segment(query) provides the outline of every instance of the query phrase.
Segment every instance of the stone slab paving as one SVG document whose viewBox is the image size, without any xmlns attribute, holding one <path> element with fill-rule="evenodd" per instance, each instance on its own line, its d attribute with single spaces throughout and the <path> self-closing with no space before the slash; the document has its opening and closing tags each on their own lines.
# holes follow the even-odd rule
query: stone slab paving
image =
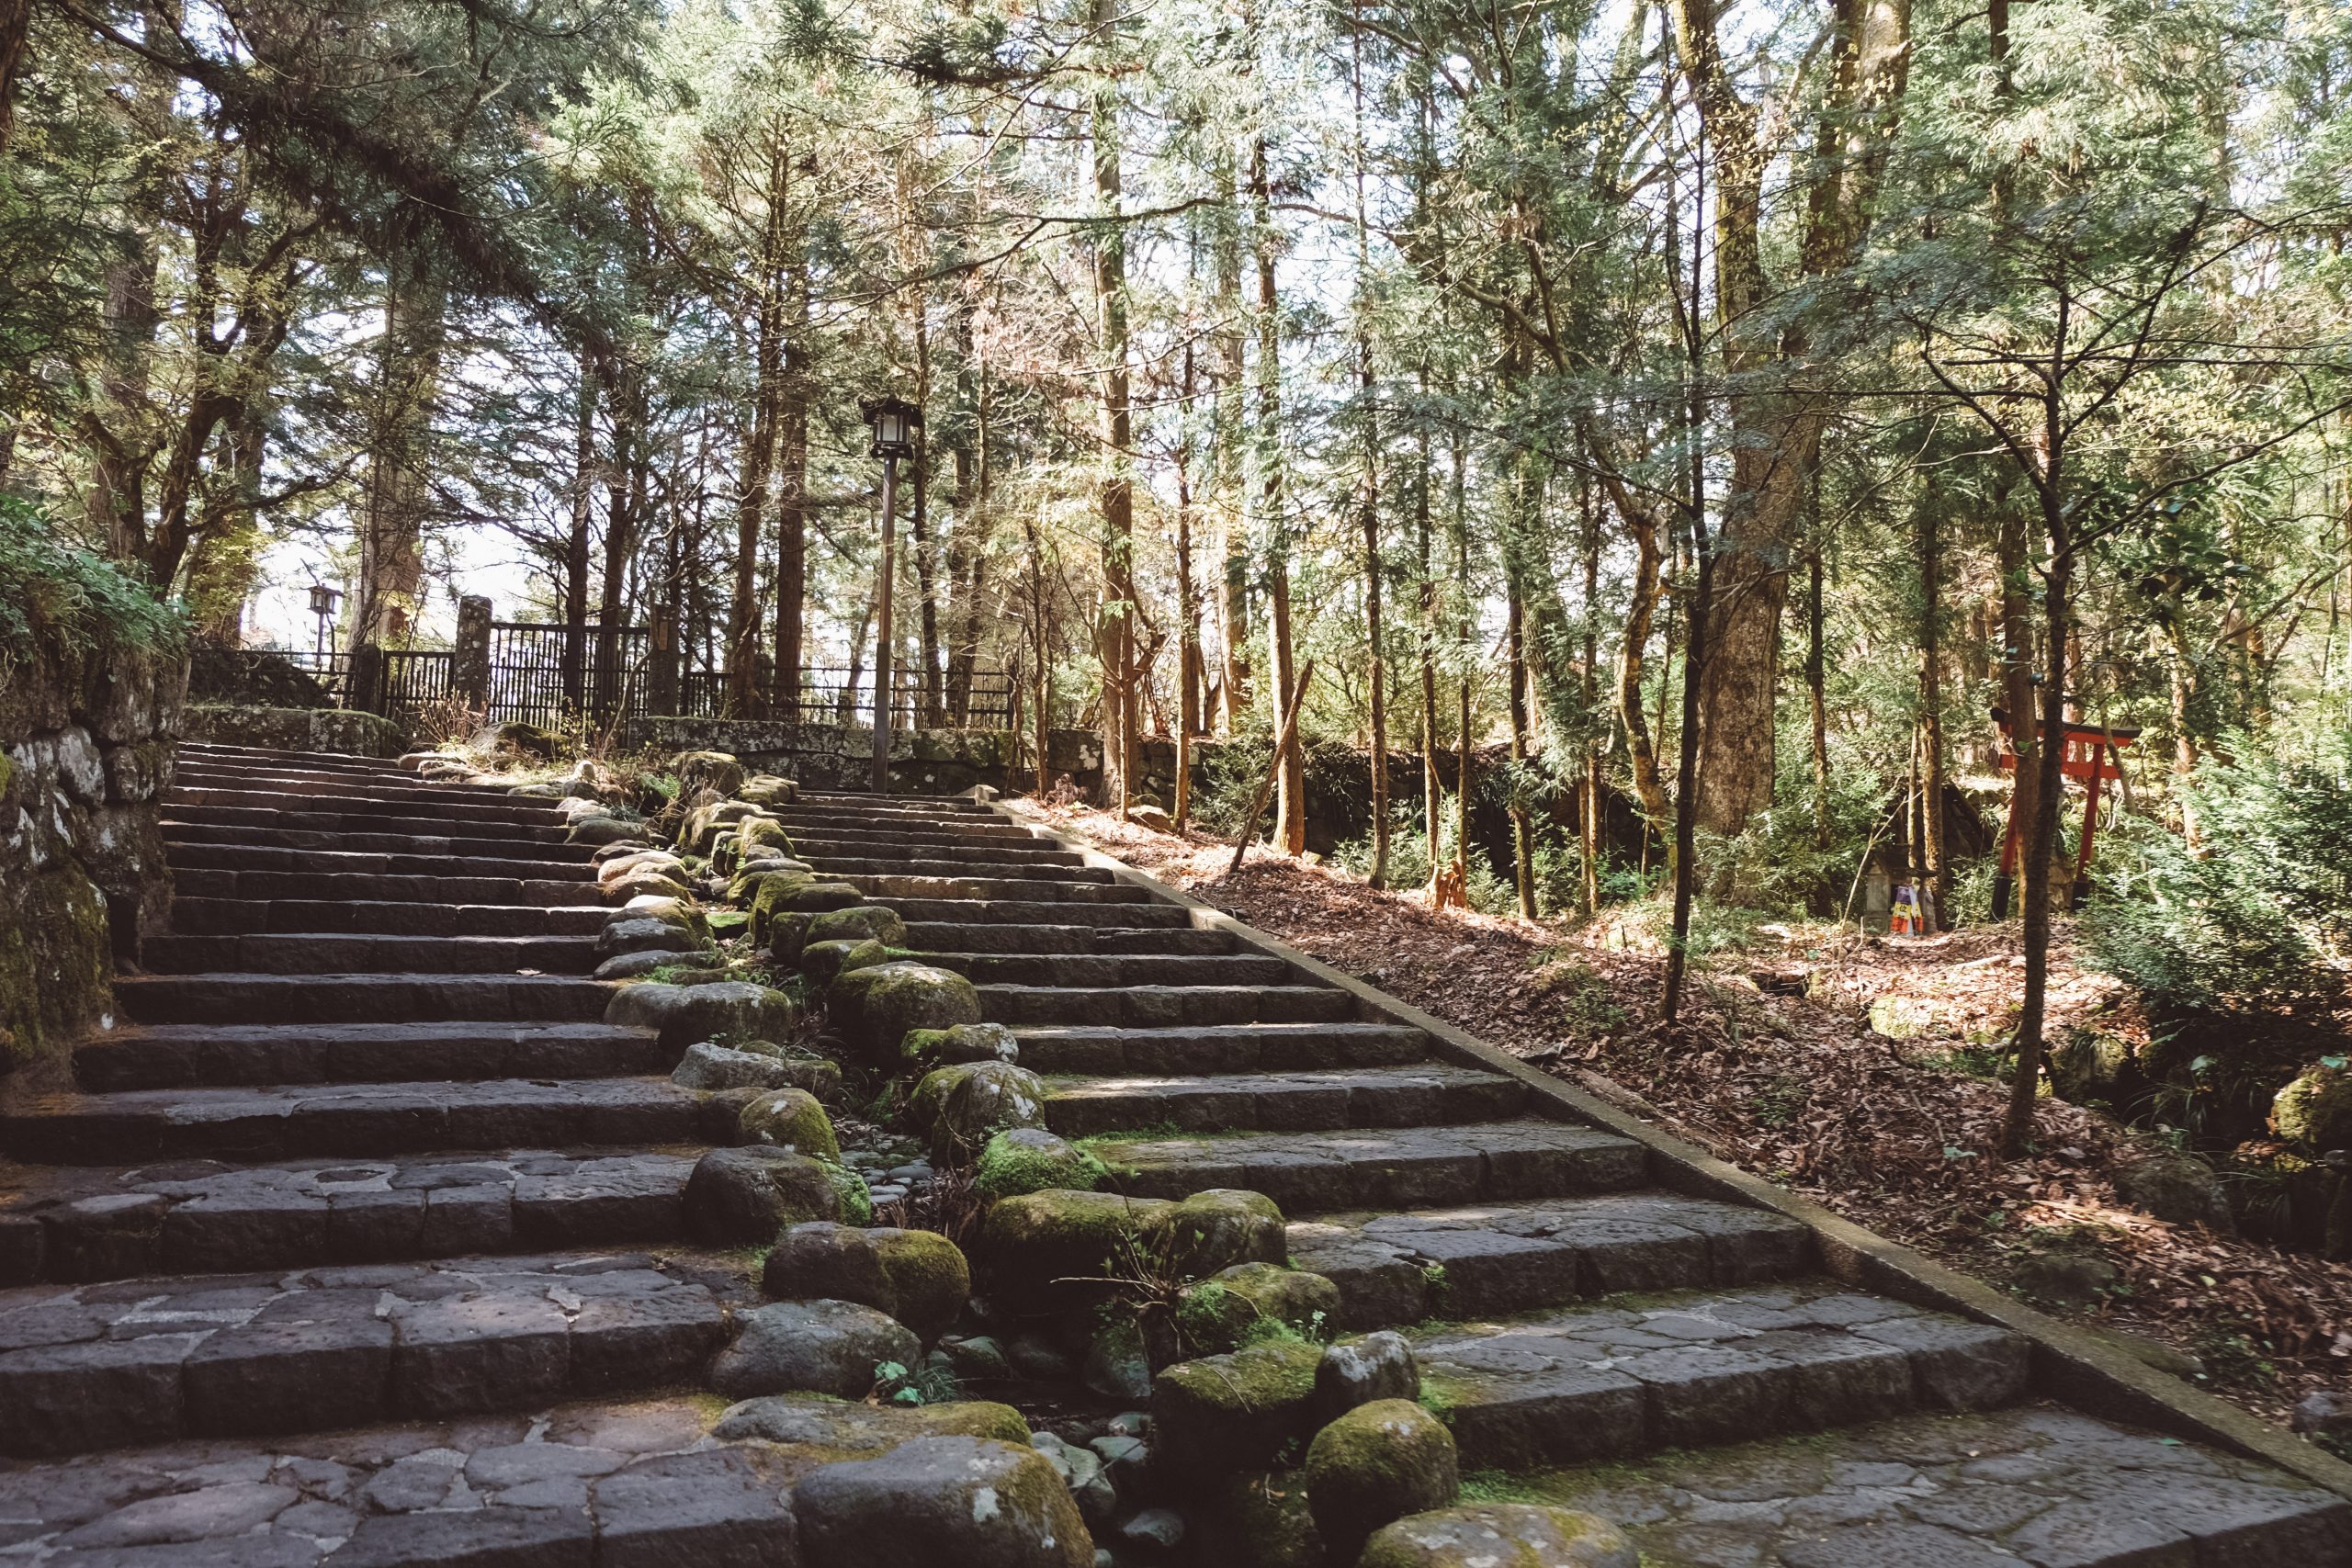
<svg viewBox="0 0 2352 1568">
<path fill-rule="evenodd" d="M 730 1281 L 723 1265 L 693 1270 L 640 1255 L 602 1254 L 318 1268 L 282 1274 L 211 1274 L 0 1292 L 0 1452 L 37 1457 L 190 1436 L 297 1431 L 392 1418 L 447 1416 L 695 1379 L 726 1332 L 725 1301 L 709 1280 Z"/>
<path fill-rule="evenodd" d="M 652 1145 L 686 1142 L 707 1131 L 733 1134 L 731 1109 L 662 1078 L 590 1077 L 203 1088 L 28 1097 L 0 1122 L 0 1139 L 20 1157 L 62 1165 L 214 1156 L 272 1158 L 329 1154 L 376 1155 L 416 1148 L 481 1149 L 577 1144 Z"/>
<path fill-rule="evenodd" d="M 287 1085 L 415 1080 L 468 1080 L 670 1073 L 681 1055 L 677 1046 L 664 1047 L 651 1032 L 591 1022 L 507 1024 L 438 1020 L 421 1023 L 265 1024 L 190 1024 L 122 1028 L 85 1042 L 74 1052 L 74 1075 L 85 1089 L 97 1092 L 198 1085 Z"/>
<path fill-rule="evenodd" d="M 1647 1152 L 1629 1139 L 1578 1124 L 1526 1120 L 1451 1127 L 1094 1140 L 1091 1147 L 1112 1168 L 1114 1186 L 1135 1196 L 1179 1199 L 1212 1188 L 1238 1188 L 1266 1193 L 1288 1214 L 1376 1206 L 1401 1209 L 1471 1201 L 1622 1190 L 1648 1180 Z"/>
<path fill-rule="evenodd" d="M 1166 1124 L 1183 1129 L 1280 1131 L 1377 1127 L 1472 1122 L 1512 1116 L 1520 1110 L 1527 1092 L 1515 1079 L 1475 1069 L 1427 1063 L 1408 1066 L 1202 1076 L 1137 1074 L 1107 1077 L 1049 1077 L 1046 1125 L 1064 1137 L 1084 1137 L 1142 1125 Z"/>
<path fill-rule="evenodd" d="M 1598 1512 L 1622 1524 L 1641 1548 L 1645 1568 L 2342 1568 L 2352 1563 L 2352 1503 L 2266 1466 L 2041 1404 L 1992 1413 L 1905 1417 L 1825 1435 L 1657 1457 L 1639 1467 L 1532 1474 L 1520 1483 L 1539 1499 Z"/>
<path fill-rule="evenodd" d="M 1606 1459 L 1866 1422 L 1918 1409 L 1996 1408 L 2024 1393 L 2031 1343 L 2007 1331 L 1818 1281 L 1611 1302 L 1482 1324 L 1423 1327 L 1410 1334 L 1422 1370 L 1424 1399 L 1433 1400 L 1452 1427 L 1465 1465 L 1516 1467 Z"/>
<path fill-rule="evenodd" d="M 684 1232 L 683 1194 L 698 1150 L 560 1151 L 522 1149 L 472 1156 L 419 1154 L 395 1158 L 315 1159 L 263 1165 L 185 1161 L 122 1169 L 0 1167 L 0 1285 L 107 1280 L 154 1271 L 283 1268 L 315 1262 L 356 1263 L 534 1248 L 673 1241 Z"/>
<path fill-rule="evenodd" d="M 1341 1291 L 1341 1325 L 1352 1331 L 1400 1326 L 1424 1320 L 1514 1313 L 1618 1292 L 1735 1285 L 1787 1278 L 1806 1271 L 1813 1260 L 1812 1233 L 1796 1222 L 1761 1211 L 1671 1193 L 1639 1192 L 1396 1213 L 1357 1212 L 1293 1219 L 1287 1230 L 1294 1266 L 1329 1276 Z"/>
</svg>

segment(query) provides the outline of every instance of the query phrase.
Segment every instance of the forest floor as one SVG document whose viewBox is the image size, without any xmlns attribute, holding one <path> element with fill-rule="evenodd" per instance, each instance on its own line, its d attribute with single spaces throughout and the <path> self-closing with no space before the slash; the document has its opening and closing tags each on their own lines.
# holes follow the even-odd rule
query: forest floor
<svg viewBox="0 0 2352 1568">
<path fill-rule="evenodd" d="M 2030 1157 L 2005 1162 L 1996 1150 L 2008 1089 L 1990 1077 L 2022 991 L 2022 963 L 2015 924 L 1921 939 L 1871 938 L 1826 925 L 1765 925 L 1696 966 L 1682 1023 L 1668 1032 L 1655 1022 L 1662 957 L 1644 915 L 1543 923 L 1430 908 L 1422 892 L 1381 892 L 1346 871 L 1257 852 L 1230 875 L 1231 844 L 1153 831 L 1092 809 L 1023 806 L 1165 881 L 1498 1046 L 1871 1229 L 2019 1294 L 2275 1421 L 2311 1391 L 2352 1392 L 2352 1268 L 2254 1240 L 2157 1220 L 2117 1201 L 2111 1174 L 2156 1146 L 2103 1114 L 2043 1097 Z M 2077 967 L 2064 920 L 2052 963 L 2052 1030 L 2116 999 L 2113 982 Z"/>
</svg>

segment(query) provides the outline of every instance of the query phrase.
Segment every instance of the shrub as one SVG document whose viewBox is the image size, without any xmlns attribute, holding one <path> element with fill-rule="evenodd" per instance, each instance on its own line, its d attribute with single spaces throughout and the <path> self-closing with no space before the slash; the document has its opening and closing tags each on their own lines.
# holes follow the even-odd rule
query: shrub
<svg viewBox="0 0 2352 1568">
<path fill-rule="evenodd" d="M 2158 1011 L 2190 1015 L 2249 1010 L 2309 1016 L 2342 1003 L 2352 950 L 2352 734 L 2344 730 L 2297 756 L 2281 755 L 2242 737 L 2233 761 L 2210 760 L 2185 787 L 2184 804 L 2201 824 L 2207 852 L 2192 852 L 2183 839 L 2154 823 L 2134 823 L 2107 861 L 2110 895 L 2094 907 L 2084 925 L 2087 953 L 2098 966 L 2134 986 Z"/>
<path fill-rule="evenodd" d="M 141 649 L 179 647 L 185 638 L 185 621 L 176 608 L 163 602 L 149 586 L 110 561 L 62 537 L 40 509 L 19 498 L 0 494 L 0 664 L 29 661 L 40 648 L 82 649 L 102 644 Z"/>
</svg>

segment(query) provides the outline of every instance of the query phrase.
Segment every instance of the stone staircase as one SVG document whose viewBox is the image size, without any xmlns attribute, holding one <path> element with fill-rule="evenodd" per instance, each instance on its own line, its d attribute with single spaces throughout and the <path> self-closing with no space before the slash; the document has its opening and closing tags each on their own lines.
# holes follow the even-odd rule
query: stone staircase
<svg viewBox="0 0 2352 1568">
<path fill-rule="evenodd" d="M 12 1100 L 0 1130 L 0 1560 L 85 1568 L 426 1564 L 791 1564 L 790 1488 L 812 1450 L 739 1439 L 699 1385 L 736 1304 L 757 1299 L 747 1259 L 687 1246 L 682 1192 L 703 1145 L 733 1141 L 732 1109 L 669 1082 L 678 1050 L 602 1021 L 610 987 L 587 978 L 604 915 L 587 862 L 544 804 L 417 778 L 367 759 L 187 746 L 167 806 L 175 922 L 120 987 L 119 1025 L 78 1049 L 72 1089 Z M 989 809 L 963 803 L 814 795 L 780 810 L 802 859 L 899 912 L 933 962 L 965 971 L 1051 1087 L 1050 1124 L 1092 1147 L 1138 1195 L 1249 1187 L 1284 1206 L 1294 1261 L 1336 1281 L 1344 1328 L 1406 1327 L 1468 1466 L 1621 1518 L 1659 1564 L 2352 1564 L 2352 1510 L 2332 1494 L 2246 1459 L 2096 1420 L 2044 1400 L 2032 1345 L 2010 1332 L 1863 1293 L 1823 1275 L 1811 1230 L 1774 1213 L 1669 1190 L 1643 1144 L 1570 1119 L 1517 1077 L 1439 1058 L 1421 1032 L 1367 1015 L 1355 998 Z M 838 1423 L 900 1417 L 846 1405 Z"/>
<path fill-rule="evenodd" d="M 1502 1487 L 1597 1508 L 1632 1529 L 1650 1563 L 1798 1568 L 2352 1562 L 2352 1510 L 2337 1495 L 2250 1461 L 2097 1420 L 2038 1397 L 2034 1345 L 2008 1330 L 1862 1292 L 1822 1274 L 1812 1231 L 1777 1213 L 1669 1190 L 1644 1145 L 1570 1120 L 1515 1077 L 1438 1059 L 1421 1031 L 1363 1016 L 1353 995 L 1316 979 L 996 811 L 963 803 L 810 795 L 779 810 L 799 859 L 908 921 L 909 945 L 976 982 L 986 1018 L 1014 1029 L 1023 1066 L 1046 1076 L 1048 1125 L 1108 1162 L 1122 1191 L 1161 1199 L 1225 1187 L 1266 1192 L 1288 1215 L 1292 1260 L 1340 1286 L 1342 1329 L 1403 1328 L 1420 1359 L 1425 1397 L 1452 1425 L 1465 1470 L 1509 1472 Z"/>
</svg>

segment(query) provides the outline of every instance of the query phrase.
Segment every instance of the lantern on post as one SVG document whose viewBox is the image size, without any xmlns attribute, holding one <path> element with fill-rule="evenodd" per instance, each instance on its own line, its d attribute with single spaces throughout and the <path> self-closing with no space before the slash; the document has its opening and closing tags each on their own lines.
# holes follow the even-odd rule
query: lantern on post
<svg viewBox="0 0 2352 1568">
<path fill-rule="evenodd" d="M 323 664 L 329 645 L 329 624 L 343 595 L 341 591 L 314 581 L 309 588 L 310 610 L 316 619 L 314 650 Z"/>
<path fill-rule="evenodd" d="M 898 462 L 914 456 L 922 426 L 922 412 L 916 405 L 888 395 L 863 401 L 860 408 L 873 433 L 870 455 L 883 460 L 879 578 L 877 587 L 877 646 L 875 665 L 875 718 L 871 788 L 877 794 L 887 793 L 892 701 L 894 696 L 891 655 L 893 647 L 892 596 L 895 569 L 895 498 Z"/>
</svg>

